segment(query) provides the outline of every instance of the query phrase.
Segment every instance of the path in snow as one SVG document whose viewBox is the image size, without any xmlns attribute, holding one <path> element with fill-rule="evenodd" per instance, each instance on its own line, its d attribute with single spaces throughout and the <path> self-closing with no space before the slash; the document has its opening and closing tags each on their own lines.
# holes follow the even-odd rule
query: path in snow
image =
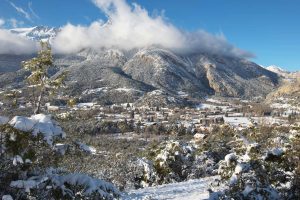
<svg viewBox="0 0 300 200">
<path fill-rule="evenodd" d="M 168 184 L 158 186 L 154 187 L 150 187 L 137 190 L 133 190 L 128 192 L 128 196 L 121 198 L 124 200 L 180 200 L 197 200 L 208 199 L 209 195 L 208 189 L 210 188 L 210 184 L 216 180 L 218 176 L 209 177 L 200 179 L 191 180 L 184 182 Z"/>
</svg>

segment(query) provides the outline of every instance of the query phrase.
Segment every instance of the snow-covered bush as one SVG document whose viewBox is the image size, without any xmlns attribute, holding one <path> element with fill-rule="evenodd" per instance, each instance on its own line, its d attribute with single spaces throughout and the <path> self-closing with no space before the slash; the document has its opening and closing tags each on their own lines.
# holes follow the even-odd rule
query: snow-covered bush
<svg viewBox="0 0 300 200">
<path fill-rule="evenodd" d="M 28 178 L 31 173 L 36 173 L 42 168 L 56 164 L 60 157 L 52 148 L 53 140 L 62 139 L 65 135 L 57 123 L 53 121 L 50 116 L 40 114 L 30 117 L 31 118 L 17 116 L 10 121 L 0 126 L 1 149 L 0 166 L 1 170 L 0 177 L 0 191 L 10 191 L 9 185 L 12 180 L 19 179 Z"/>
<path fill-rule="evenodd" d="M 25 164 L 32 163 L 32 165 L 38 164 L 42 164 L 46 165 L 55 163 L 57 157 L 55 153 L 52 148 L 53 141 L 62 139 L 65 135 L 57 124 L 52 123 L 52 121 L 47 117 L 39 115 L 41 121 L 33 117 L 29 118 L 23 117 L 15 117 L 8 123 L 0 126 L 1 142 L 1 158 L 6 159 L 11 159 L 15 165 L 19 164 Z M 50 161 L 49 156 L 53 156 Z"/>
<path fill-rule="evenodd" d="M 182 181 L 186 179 L 189 173 L 189 169 L 193 162 L 194 158 L 193 152 L 195 151 L 195 148 L 191 145 L 186 144 L 171 140 L 166 142 L 162 143 L 150 150 L 149 154 L 149 158 L 153 161 L 154 167 L 159 177 L 159 184 L 165 183 L 176 182 Z"/>
<path fill-rule="evenodd" d="M 112 198 L 117 197 L 121 194 L 120 193 L 112 184 L 98 179 L 95 179 L 87 175 L 83 174 L 76 174 L 58 175 L 54 174 L 56 175 L 50 176 L 51 184 L 52 182 L 52 187 L 57 190 L 61 190 L 62 196 L 67 196 L 71 198 L 78 197 L 82 198 L 83 199 L 87 198 L 90 199 L 114 199 Z"/>
<path fill-rule="evenodd" d="M 63 173 L 57 170 L 50 169 L 45 171 L 45 172 L 35 176 L 32 176 L 27 179 L 11 181 L 10 186 L 12 188 L 18 189 L 20 191 L 24 191 L 21 197 L 24 198 L 34 197 L 38 199 L 49 199 L 53 198 L 58 199 L 72 199 L 76 198 L 83 199 L 110 199 L 117 198 L 121 193 L 110 183 L 97 179 L 91 177 L 87 175 L 83 174 L 74 173 L 68 174 Z"/>
<path fill-rule="evenodd" d="M 69 145 L 60 143 L 55 144 L 56 142 L 61 141 L 65 138 L 65 134 L 60 127 L 58 123 L 52 120 L 51 116 L 39 114 L 29 117 L 14 117 L 11 121 L 5 120 L 6 122 L 0 125 L 0 145 L 1 149 L 0 166 L 0 197 L 9 194 L 18 199 L 72 199 L 76 198 L 85 199 L 112 199 L 119 196 L 118 190 L 110 183 L 90 177 L 84 174 L 70 174 L 56 170 L 47 170 L 52 167 L 56 167 L 58 163 L 63 157 Z M 80 142 L 81 149 L 93 151 L 95 150 Z"/>
<path fill-rule="evenodd" d="M 299 183 L 297 177 L 297 168 L 299 171 L 299 155 L 295 141 L 297 141 L 297 136 L 294 141 L 288 139 L 287 135 L 276 132 L 272 132 L 267 136 L 261 136 L 267 139 L 260 143 L 254 143 L 253 138 L 262 137 L 257 134 L 248 135 L 248 137 L 240 135 L 240 139 L 236 139 L 235 143 L 240 143 L 240 145 L 236 145 L 237 148 L 232 148 L 232 152 L 225 156 L 224 160 L 220 161 L 218 173 L 228 187 L 223 196 L 223 198 L 244 199 L 297 199 L 299 196 L 299 190 L 295 184 Z M 295 191 L 292 194 L 291 191 Z"/>
<path fill-rule="evenodd" d="M 226 156 L 225 161 L 220 163 L 220 167 L 219 172 L 222 178 L 226 180 L 229 187 L 229 190 L 225 192 L 225 196 L 229 198 L 238 199 L 280 199 L 278 192 L 271 184 L 267 178 L 266 179 L 267 172 L 259 161 L 255 160 L 248 162 L 243 157 L 237 156 L 234 154 L 230 154 Z"/>
<path fill-rule="evenodd" d="M 213 153 L 206 151 L 208 152 L 197 151 L 197 145 L 191 143 L 181 142 L 173 140 L 169 140 L 155 145 L 146 150 L 144 158 L 140 159 L 136 162 L 136 166 L 140 166 L 136 174 L 136 178 L 139 182 L 140 187 L 150 186 L 167 183 L 178 182 L 184 181 L 189 179 L 193 179 L 210 175 L 216 174 L 216 168 L 217 164 Z"/>
<path fill-rule="evenodd" d="M 235 138 L 236 132 L 234 129 L 227 125 L 223 125 L 219 126 L 214 126 L 211 132 L 207 133 L 205 137 L 199 142 L 195 142 L 198 146 L 198 151 L 203 152 L 207 151 L 211 152 L 214 156 L 214 158 L 217 162 L 222 159 L 223 159 L 225 155 L 229 153 L 229 151 L 232 147 L 233 146 L 229 143 L 232 142 Z"/>
<path fill-rule="evenodd" d="M 61 127 L 60 127 L 56 121 L 52 120 L 51 115 L 38 114 L 30 117 L 15 116 L 9 123 L 12 127 L 20 131 L 28 132 L 36 136 L 39 134 L 41 134 L 44 140 L 51 146 L 55 137 L 65 138 L 65 133 L 63 132 Z"/>
<path fill-rule="evenodd" d="M 133 168 L 135 180 L 135 187 L 137 188 L 141 188 L 152 186 L 157 184 L 158 180 L 158 176 L 154 167 L 154 165 L 152 161 L 145 158 L 139 158 L 132 164 Z"/>
<path fill-rule="evenodd" d="M 60 113 L 56 115 L 57 118 L 61 120 L 70 120 L 72 117 L 72 113 L 70 112 L 62 112 L 64 113 Z"/>
<path fill-rule="evenodd" d="M 218 159 L 216 154 L 211 151 L 204 151 L 202 152 L 198 151 L 193 154 L 194 156 L 193 162 L 189 170 L 189 172 L 187 178 L 188 179 L 196 179 L 201 177 L 205 177 L 218 174 L 217 173 L 218 165 Z"/>
<path fill-rule="evenodd" d="M 300 186 L 299 188 L 300 182 L 300 129 L 296 130 L 291 130 L 290 133 L 289 138 L 290 142 L 290 146 L 289 148 L 290 150 L 285 153 L 287 162 L 286 165 L 288 165 L 292 168 L 294 168 L 294 170 L 292 173 L 292 178 L 290 187 L 286 193 L 286 198 L 291 199 L 300 199 Z"/>
</svg>

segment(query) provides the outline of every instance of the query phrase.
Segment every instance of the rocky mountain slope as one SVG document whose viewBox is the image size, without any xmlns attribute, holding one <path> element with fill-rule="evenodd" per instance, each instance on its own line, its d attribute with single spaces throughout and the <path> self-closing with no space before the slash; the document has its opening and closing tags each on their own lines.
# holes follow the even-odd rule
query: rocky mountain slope
<svg viewBox="0 0 300 200">
<path fill-rule="evenodd" d="M 275 99 L 287 97 L 291 98 L 295 98 L 299 99 L 300 97 L 300 76 L 298 76 L 298 77 L 292 80 L 286 80 L 279 88 L 272 92 L 267 96 L 267 98 L 269 101 L 273 101 Z"/>
<path fill-rule="evenodd" d="M 173 92 L 183 91 L 188 93 L 191 96 L 200 96 L 204 94 L 215 94 L 225 96 L 249 96 L 253 95 L 257 96 L 261 95 L 265 95 L 273 89 L 278 83 L 278 77 L 277 75 L 262 68 L 256 64 L 243 59 L 199 53 L 195 55 L 190 55 L 184 56 L 176 55 L 170 51 L 154 48 L 140 51 L 124 65 L 124 71 L 129 74 L 135 79 L 145 82 L 157 88 Z"/>
<path fill-rule="evenodd" d="M 200 98 L 205 96 L 214 94 L 223 96 L 242 97 L 265 96 L 276 88 L 280 80 L 279 75 L 245 59 L 220 55 L 214 55 L 201 52 L 190 54 L 184 54 L 176 53 L 171 50 L 154 47 L 149 47 L 142 49 L 136 49 L 129 51 L 122 51 L 118 49 L 100 49 L 96 51 L 88 49 L 83 50 L 75 54 L 65 55 L 55 55 L 55 66 L 51 72 L 54 75 L 62 71 L 67 70 L 68 74 L 67 80 L 68 86 L 66 91 L 72 95 L 78 96 L 85 101 L 96 99 L 104 99 L 109 102 L 124 101 L 134 101 L 141 97 L 146 93 L 155 90 L 161 90 L 165 94 L 176 96 L 181 98 L 192 97 Z M 33 56 L 9 55 L 0 55 L 0 87 L 4 87 L 22 85 L 22 80 L 26 73 L 20 69 L 20 61 Z M 52 40 L 60 29 L 44 27 L 35 27 L 26 29 L 15 29 L 10 31 L 15 33 L 34 40 Z"/>
</svg>

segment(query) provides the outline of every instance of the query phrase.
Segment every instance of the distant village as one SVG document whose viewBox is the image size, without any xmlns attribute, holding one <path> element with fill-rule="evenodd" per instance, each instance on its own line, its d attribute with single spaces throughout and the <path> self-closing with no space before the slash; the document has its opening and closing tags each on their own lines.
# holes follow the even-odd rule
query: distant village
<svg viewBox="0 0 300 200">
<path fill-rule="evenodd" d="M 68 118 L 73 112 L 88 111 L 93 111 L 95 120 L 114 123 L 125 122 L 138 129 L 142 132 L 148 127 L 153 126 L 161 126 L 167 128 L 171 127 L 184 128 L 186 132 L 199 133 L 211 130 L 214 125 L 219 125 L 226 124 L 234 128 L 241 130 L 247 128 L 256 126 L 260 124 L 282 126 L 299 125 L 292 120 L 300 117 L 300 106 L 288 104 L 294 99 L 282 98 L 268 106 L 264 104 L 260 103 L 259 99 L 255 99 L 251 101 L 237 98 L 228 98 L 212 97 L 204 100 L 195 107 L 173 107 L 159 106 L 153 107 L 145 105 L 143 106 L 137 106 L 132 103 L 115 104 L 103 106 L 96 103 L 78 103 L 71 106 L 58 106 L 47 103 L 43 107 L 48 113 L 56 115 L 59 118 L 64 119 Z M 24 98 L 12 98 L 9 96 L 17 96 L 18 91 L 7 95 L 14 101 L 9 101 L 10 104 L 14 104 L 20 109 L 24 109 L 31 106 L 31 103 L 25 102 Z M 0 110 L 8 106 L 0 100 Z"/>
<path fill-rule="evenodd" d="M 265 107 L 258 103 L 253 106 L 253 102 L 242 100 L 236 98 L 230 102 L 209 98 L 194 108 L 187 107 L 183 108 L 175 107 L 171 108 L 165 107 L 154 107 L 146 106 L 136 107 L 133 103 L 115 104 L 108 106 L 103 106 L 92 103 L 80 103 L 73 107 L 69 112 L 81 110 L 99 110 L 98 114 L 94 117 L 98 120 L 109 122 L 125 122 L 138 126 L 142 130 L 150 126 L 161 126 L 168 127 L 173 126 L 182 127 L 189 132 L 196 133 L 200 133 L 204 131 L 210 131 L 214 125 L 219 125 L 226 124 L 234 128 L 241 130 L 247 128 L 256 126 L 260 124 L 281 126 L 290 126 L 292 120 L 298 118 L 300 115 L 300 107 L 284 106 L 284 104 L 274 104 L 273 107 Z M 48 105 L 48 110 L 57 111 L 64 108 Z M 59 116 L 63 118 L 69 115 L 66 113 L 62 112 Z"/>
</svg>

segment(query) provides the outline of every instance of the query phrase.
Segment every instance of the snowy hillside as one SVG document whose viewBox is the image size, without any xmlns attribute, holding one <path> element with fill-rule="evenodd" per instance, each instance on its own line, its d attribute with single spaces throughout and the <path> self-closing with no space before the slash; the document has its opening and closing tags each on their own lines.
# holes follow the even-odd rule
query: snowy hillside
<svg viewBox="0 0 300 200">
<path fill-rule="evenodd" d="M 277 73 L 289 73 L 280 67 L 273 65 L 270 66 L 266 67 L 266 69 L 268 69 L 270 71 Z"/>
<path fill-rule="evenodd" d="M 270 66 L 266 67 L 266 69 L 280 75 L 281 76 L 285 77 L 289 75 L 291 73 L 285 70 L 280 67 L 273 65 Z"/>
<path fill-rule="evenodd" d="M 293 80 L 300 76 L 300 72 L 299 71 L 291 72 L 287 71 L 282 68 L 275 65 L 270 65 L 272 66 L 264 67 L 268 70 L 277 74 L 281 77 L 282 77 L 288 80 Z"/>
</svg>

